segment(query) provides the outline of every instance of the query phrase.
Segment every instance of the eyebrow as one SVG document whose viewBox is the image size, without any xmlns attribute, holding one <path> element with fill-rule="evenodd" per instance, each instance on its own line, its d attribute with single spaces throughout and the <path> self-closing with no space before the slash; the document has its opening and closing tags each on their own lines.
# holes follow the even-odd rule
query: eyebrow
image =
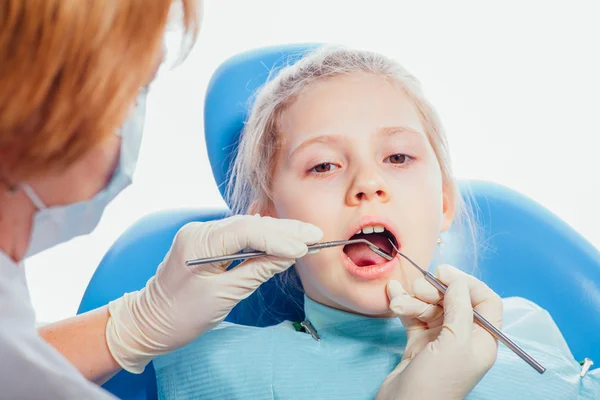
<svg viewBox="0 0 600 400">
<path fill-rule="evenodd" d="M 329 144 L 334 144 L 340 142 L 342 138 L 337 135 L 329 135 L 320 135 L 307 140 L 303 142 L 299 145 L 291 152 L 290 157 L 291 158 L 297 153 L 306 148 L 316 143 Z"/>
<path fill-rule="evenodd" d="M 330 135 L 326 134 L 324 135 L 320 135 L 309 139 L 303 142 L 294 149 L 290 154 L 290 158 L 300 151 L 316 143 L 329 144 L 334 144 L 340 142 L 343 138 L 339 135 Z M 411 128 L 400 126 L 394 126 L 390 127 L 385 127 L 378 129 L 376 133 L 384 137 L 394 136 L 398 134 L 402 134 L 415 135 L 420 137 L 424 136 L 420 132 Z"/>
<path fill-rule="evenodd" d="M 404 134 L 422 136 L 424 135 L 422 133 L 418 131 L 408 127 L 399 126 L 395 126 L 393 127 L 385 127 L 378 130 L 379 134 L 385 137 L 393 136 L 397 134 Z"/>
</svg>

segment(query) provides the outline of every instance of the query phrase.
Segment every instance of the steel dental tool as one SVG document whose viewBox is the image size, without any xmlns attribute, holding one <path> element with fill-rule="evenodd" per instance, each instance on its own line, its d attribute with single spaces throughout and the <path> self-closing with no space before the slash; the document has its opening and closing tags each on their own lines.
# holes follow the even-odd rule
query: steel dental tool
<svg viewBox="0 0 600 400">
<path fill-rule="evenodd" d="M 479 325 L 504 344 L 516 354 L 542 375 L 546 369 L 516 344 L 482 316 L 473 308 L 474 319 Z M 220 262 L 248 259 L 269 256 L 265 251 L 243 251 L 235 254 L 222 256 L 196 259 L 186 261 L 186 265 L 190 266 Z M 307 246 L 310 253 L 323 249 L 333 247 L 359 243 L 364 243 L 374 252 L 389 261 L 394 258 L 366 239 L 351 239 L 346 240 L 323 242 Z M 399 251 L 391 239 L 389 240 L 397 255 L 402 257 L 421 272 L 426 280 L 443 294 L 447 291 L 447 286 L 441 282 L 431 273 L 423 269 L 405 255 Z"/>
<path fill-rule="evenodd" d="M 479 325 L 504 344 L 511 350 L 541 374 L 545 372 L 545 368 L 498 329 L 475 310 L 473 308 L 474 319 Z M 434 275 L 420 267 L 414 262 L 398 250 L 394 243 L 390 240 L 392 246 L 398 255 L 402 257 L 419 270 L 423 274 L 425 279 L 443 294 L 447 291 L 447 286 L 436 278 Z"/>
<path fill-rule="evenodd" d="M 351 239 L 349 240 L 345 240 L 324 242 L 308 245 L 309 254 L 325 248 L 348 245 L 351 244 L 362 243 L 366 244 L 369 248 L 371 250 L 389 261 L 394 258 L 366 239 Z M 186 265 L 190 266 L 220 262 L 231 261 L 243 259 L 248 259 L 268 256 L 267 252 L 259 251 L 243 251 L 235 254 L 215 257 L 195 259 L 186 261 Z"/>
</svg>

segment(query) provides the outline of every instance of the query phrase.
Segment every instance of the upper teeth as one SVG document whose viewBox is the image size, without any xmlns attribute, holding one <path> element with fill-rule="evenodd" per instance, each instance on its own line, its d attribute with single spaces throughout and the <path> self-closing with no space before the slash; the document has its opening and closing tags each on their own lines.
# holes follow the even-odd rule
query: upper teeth
<svg viewBox="0 0 600 400">
<path fill-rule="evenodd" d="M 366 226 L 361 229 L 358 230 L 356 234 L 360 234 L 361 233 L 365 234 L 380 233 L 384 232 L 385 228 L 383 226 L 379 225 L 375 225 L 373 226 Z"/>
</svg>

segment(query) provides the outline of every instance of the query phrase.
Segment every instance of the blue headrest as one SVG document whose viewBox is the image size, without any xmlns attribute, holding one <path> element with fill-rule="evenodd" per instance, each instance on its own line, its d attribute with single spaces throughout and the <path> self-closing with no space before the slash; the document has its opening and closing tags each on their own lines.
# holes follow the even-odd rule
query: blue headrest
<svg viewBox="0 0 600 400">
<path fill-rule="evenodd" d="M 257 90 L 272 76 L 272 72 L 295 62 L 308 52 L 317 48 L 319 44 L 299 44 L 292 45 L 269 47 L 250 51 L 233 56 L 220 65 L 213 75 L 209 83 L 205 99 L 204 112 L 204 125 L 207 150 L 211 166 L 216 183 L 224 199 L 227 179 L 232 160 L 230 156 L 235 153 L 236 146 L 250 110 L 251 101 Z"/>
</svg>

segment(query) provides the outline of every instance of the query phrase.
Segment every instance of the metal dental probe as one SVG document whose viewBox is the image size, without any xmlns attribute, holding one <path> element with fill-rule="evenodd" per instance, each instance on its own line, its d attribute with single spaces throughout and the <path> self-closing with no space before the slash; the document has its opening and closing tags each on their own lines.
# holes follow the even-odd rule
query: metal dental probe
<svg viewBox="0 0 600 400">
<path fill-rule="evenodd" d="M 479 325 L 504 344 L 516 354 L 542 375 L 546 369 L 527 353 L 475 310 L 473 308 L 474 319 Z M 416 263 L 399 251 L 392 241 L 390 239 L 390 242 L 395 251 L 406 260 L 415 267 L 423 274 L 425 279 L 443 294 L 445 294 L 447 289 L 446 285 L 437 279 L 434 275 L 418 266 Z"/>
<path fill-rule="evenodd" d="M 245 252 L 240 252 L 235 254 L 215 257 L 195 259 L 186 261 L 186 265 L 190 266 L 220 262 L 231 261 L 243 259 L 248 259 L 268 256 L 267 252 L 259 251 L 247 251 Z M 349 244 L 364 243 L 375 253 L 387 259 L 388 261 L 394 258 L 366 239 L 352 239 L 350 240 L 346 240 L 323 242 L 307 246 L 310 254 L 310 252 L 317 251 L 321 249 L 339 246 L 344 246 Z"/>
</svg>

